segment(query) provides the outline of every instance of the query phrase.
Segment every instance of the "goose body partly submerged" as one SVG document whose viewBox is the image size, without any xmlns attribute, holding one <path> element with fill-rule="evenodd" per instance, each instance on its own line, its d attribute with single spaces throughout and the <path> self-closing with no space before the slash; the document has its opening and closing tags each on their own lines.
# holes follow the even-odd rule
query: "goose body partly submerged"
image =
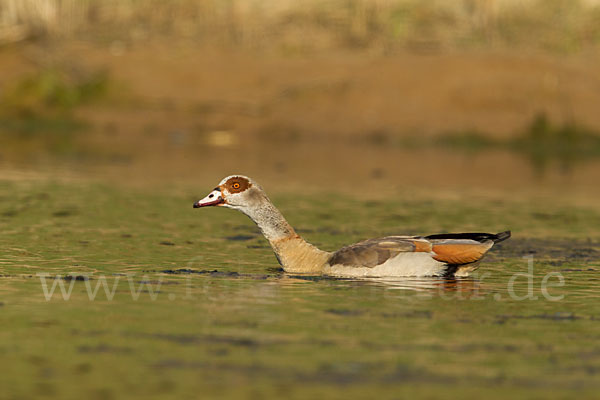
<svg viewBox="0 0 600 400">
<path fill-rule="evenodd" d="M 280 264 L 286 272 L 337 276 L 342 277 L 392 277 L 445 276 L 451 275 L 464 276 L 478 267 L 478 263 L 493 245 L 510 237 L 510 230 L 496 234 L 480 233 L 441 234 L 425 236 L 391 236 L 363 241 L 343 248 L 335 252 L 329 252 L 321 250 L 307 242 L 298 235 L 268 198 L 262 188 L 249 178 L 241 175 L 234 175 L 223 179 L 216 188 L 204 198 L 193 204 L 195 208 L 214 206 L 221 206 L 236 209 L 244 213 L 255 222 L 271 245 Z"/>
</svg>

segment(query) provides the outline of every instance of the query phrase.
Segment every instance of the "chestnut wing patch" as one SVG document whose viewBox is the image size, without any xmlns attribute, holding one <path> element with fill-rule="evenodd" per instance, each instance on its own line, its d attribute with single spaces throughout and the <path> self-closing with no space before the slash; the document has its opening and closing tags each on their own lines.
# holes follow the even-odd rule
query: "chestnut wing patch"
<svg viewBox="0 0 600 400">
<path fill-rule="evenodd" d="M 456 265 L 472 263 L 480 260 L 493 245 L 493 241 L 489 240 L 482 243 L 472 240 L 448 240 L 436 241 L 434 240 L 432 244 L 432 249 L 435 254 L 433 258 L 438 261 Z"/>
<path fill-rule="evenodd" d="M 432 258 L 438 261 L 453 265 L 460 265 L 472 263 L 480 260 L 493 245 L 493 241 L 484 239 L 483 242 L 467 239 L 435 239 L 429 240 L 422 237 L 400 236 L 391 236 L 382 238 L 366 240 L 343 248 L 333 254 L 329 260 L 329 265 L 338 265 L 364 267 L 372 268 L 382 264 L 401 253 L 406 252 L 426 252 L 431 253 Z"/>
<path fill-rule="evenodd" d="M 365 267 L 372 268 L 382 264 L 402 252 L 431 251 L 431 245 L 428 241 L 412 237 L 393 236 L 376 239 L 372 239 L 360 242 L 343 248 L 333 254 L 329 261 L 329 265 L 339 265 Z"/>
</svg>

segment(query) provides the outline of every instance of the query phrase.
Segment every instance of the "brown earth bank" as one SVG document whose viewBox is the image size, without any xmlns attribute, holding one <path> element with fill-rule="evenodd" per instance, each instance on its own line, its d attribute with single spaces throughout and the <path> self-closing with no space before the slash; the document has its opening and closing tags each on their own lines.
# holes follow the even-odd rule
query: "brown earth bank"
<svg viewBox="0 0 600 400">
<path fill-rule="evenodd" d="M 287 56 L 279 53 L 194 47 L 171 42 L 123 47 L 91 45 L 85 42 L 54 43 L 45 45 L 32 45 L 0 51 L 0 87 L 8 88 L 19 76 L 40 68 L 58 65 L 66 71 L 107 69 L 113 88 L 112 104 L 105 104 L 101 113 L 96 105 L 83 114 L 93 120 L 154 121 L 159 124 L 173 124 L 172 113 L 179 110 L 176 122 L 214 130 L 232 130 L 242 135 L 259 133 L 358 136 L 383 134 L 404 136 L 431 135 L 472 130 L 497 137 L 516 135 L 538 114 L 545 113 L 553 123 L 574 122 L 600 131 L 600 114 L 596 111 L 600 100 L 599 54 L 554 55 L 531 54 L 523 51 L 496 53 L 485 52 L 422 54 L 408 53 L 385 57 L 356 51 L 300 56 Z"/>
<path fill-rule="evenodd" d="M 519 53 L 513 54 L 486 54 L 478 53 L 423 55 L 407 54 L 384 58 L 354 53 L 302 58 L 284 57 L 272 54 L 230 53 L 205 49 L 137 48 L 116 57 L 98 48 L 84 52 L 83 60 L 97 66 L 107 66 L 117 81 L 126 82 L 135 95 L 147 100 L 177 107 L 190 107 L 190 119 L 207 117 L 214 128 L 231 129 L 241 132 L 290 131 L 323 135 L 365 135 L 381 132 L 394 135 L 433 135 L 450 131 L 476 130 L 496 136 L 515 135 L 539 113 L 544 113 L 557 123 L 572 121 L 600 130 L 600 114 L 596 111 L 600 100 L 600 73 L 597 56 L 554 57 Z"/>
</svg>

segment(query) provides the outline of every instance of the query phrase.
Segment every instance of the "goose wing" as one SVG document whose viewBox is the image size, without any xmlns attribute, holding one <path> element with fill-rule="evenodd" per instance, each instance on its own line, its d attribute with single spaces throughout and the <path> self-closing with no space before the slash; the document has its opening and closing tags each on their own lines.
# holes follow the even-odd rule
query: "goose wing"
<svg viewBox="0 0 600 400">
<path fill-rule="evenodd" d="M 329 260 L 329 265 L 355 266 L 373 268 L 402 253 L 415 252 L 428 252 L 434 260 L 453 265 L 460 265 L 473 263 L 480 260 L 495 243 L 506 239 L 511 236 L 509 231 L 498 234 L 472 233 L 460 234 L 432 235 L 424 237 L 420 236 L 391 236 L 375 239 L 366 240 L 343 248 L 334 253 Z"/>
<path fill-rule="evenodd" d="M 388 236 L 388 237 L 366 240 L 355 244 L 344 247 L 333 254 L 329 261 L 330 265 L 358 266 L 372 268 L 382 264 L 401 253 L 420 251 L 431 252 L 431 244 L 424 238 L 404 236 Z"/>
</svg>

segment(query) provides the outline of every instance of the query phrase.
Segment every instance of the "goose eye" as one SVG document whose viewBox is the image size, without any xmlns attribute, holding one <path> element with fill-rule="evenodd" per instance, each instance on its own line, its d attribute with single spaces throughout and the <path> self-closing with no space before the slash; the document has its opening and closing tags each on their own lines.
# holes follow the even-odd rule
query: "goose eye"
<svg viewBox="0 0 600 400">
<path fill-rule="evenodd" d="M 232 185 L 233 189 L 238 189 L 240 188 L 240 184 L 236 182 L 237 183 L 233 183 Z"/>
</svg>

